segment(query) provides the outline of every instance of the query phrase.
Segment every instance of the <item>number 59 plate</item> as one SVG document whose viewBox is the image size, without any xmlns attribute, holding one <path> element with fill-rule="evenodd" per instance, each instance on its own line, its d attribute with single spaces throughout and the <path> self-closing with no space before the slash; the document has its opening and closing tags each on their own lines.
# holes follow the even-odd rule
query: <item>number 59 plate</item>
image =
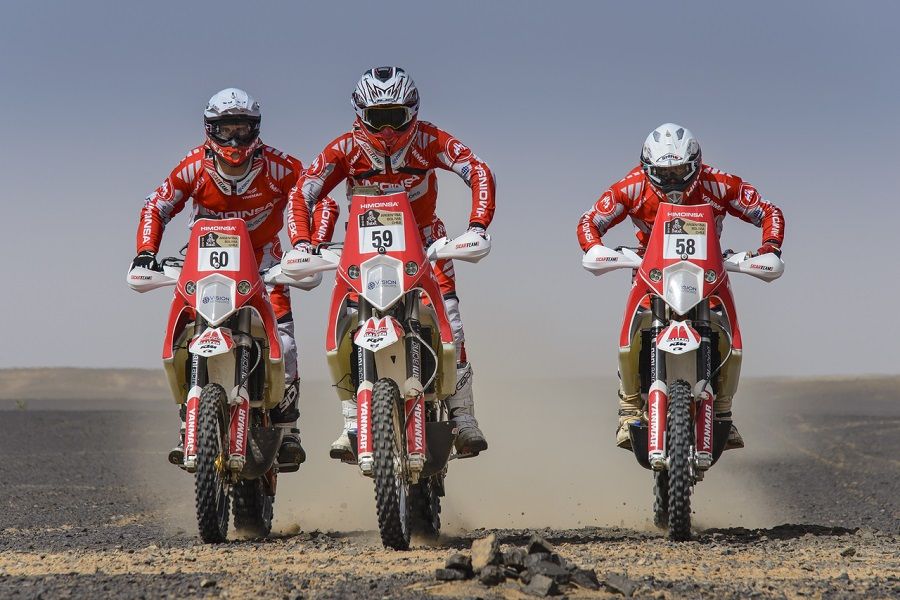
<svg viewBox="0 0 900 600">
<path fill-rule="evenodd" d="M 370 209 L 359 216 L 359 250 L 361 254 L 405 250 L 405 233 L 403 225 L 403 212 L 388 212 Z"/>
<path fill-rule="evenodd" d="M 198 262 L 198 271 L 240 271 L 240 236 L 211 232 L 199 237 Z"/>
</svg>

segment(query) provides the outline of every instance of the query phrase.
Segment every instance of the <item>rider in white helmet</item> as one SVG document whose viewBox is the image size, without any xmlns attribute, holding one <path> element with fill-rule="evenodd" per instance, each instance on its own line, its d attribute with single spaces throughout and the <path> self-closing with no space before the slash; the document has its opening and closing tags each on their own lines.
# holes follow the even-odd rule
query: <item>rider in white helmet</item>
<svg viewBox="0 0 900 600">
<path fill-rule="evenodd" d="M 156 259 L 165 225 L 192 200 L 191 226 L 197 218 L 228 218 L 237 215 L 245 219 L 255 254 L 261 270 L 279 263 L 282 253 L 279 234 L 283 226 L 287 197 L 303 169 L 299 160 L 262 143 L 259 138 L 261 115 L 259 103 L 243 89 L 227 88 L 212 96 L 204 112 L 204 121 L 207 137 L 205 143 L 191 150 L 156 190 L 147 197 L 142 209 L 137 234 L 137 253 L 132 266 L 159 269 Z M 266 286 L 277 319 L 285 365 L 286 390 L 282 401 L 272 412 L 272 421 L 286 431 L 278 458 L 282 472 L 295 470 L 305 459 L 297 427 L 299 394 L 296 344 L 289 292 L 285 285 Z M 183 434 L 178 445 L 170 452 L 169 460 L 177 465 L 183 462 Z M 324 198 L 323 210 L 337 207 L 332 199 Z M 326 231 L 335 224 L 318 213 Z M 182 404 L 182 423 L 185 418 Z"/>
<path fill-rule="evenodd" d="M 754 187 L 740 178 L 715 169 L 702 162 L 700 144 L 687 128 L 671 123 L 665 123 L 653 130 L 646 138 L 641 155 L 641 164 L 630 171 L 626 177 L 611 186 L 579 220 L 577 232 L 580 245 L 585 252 L 601 242 L 601 238 L 609 228 L 630 217 L 637 229 L 636 235 L 642 252 L 648 242 L 660 202 L 689 205 L 710 204 L 715 212 L 719 234 L 726 214 L 735 216 L 762 229 L 762 244 L 756 252 L 760 254 L 772 252 L 780 255 L 784 232 L 784 220 L 782 212 L 777 206 L 764 200 Z M 620 388 L 617 436 L 617 446 L 631 450 L 628 423 L 646 418 L 645 406 L 638 369 L 640 342 L 639 332 L 632 340 L 627 333 L 620 342 L 619 357 Z M 735 347 L 731 353 L 714 385 L 716 396 L 714 408 L 717 419 L 730 420 L 732 416 L 732 400 L 737 388 L 743 349 Z M 726 449 L 744 447 L 744 441 L 733 423 Z M 713 311 L 725 328 L 731 329 L 730 317 L 714 306 Z M 728 354 L 728 339 L 723 335 L 720 339 L 720 356 Z"/>
</svg>

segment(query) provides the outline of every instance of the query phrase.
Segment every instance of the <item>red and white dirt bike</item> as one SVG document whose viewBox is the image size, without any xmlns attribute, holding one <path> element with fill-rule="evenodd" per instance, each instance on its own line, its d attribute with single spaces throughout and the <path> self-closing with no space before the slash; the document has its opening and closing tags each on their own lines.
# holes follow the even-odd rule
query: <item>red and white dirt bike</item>
<svg viewBox="0 0 900 600">
<path fill-rule="evenodd" d="M 207 543 L 225 541 L 229 523 L 229 504 L 232 500 L 235 528 L 262 538 L 270 533 L 278 470 L 276 460 L 282 437 L 282 429 L 271 425 L 270 410 L 282 400 L 285 388 L 282 349 L 275 317 L 261 277 L 245 222 L 240 219 L 200 219 L 194 223 L 184 259 L 168 258 L 162 260 L 163 272 L 138 267 L 130 270 L 126 278 L 129 286 L 140 293 L 166 286 L 175 286 L 163 348 L 163 364 L 175 403 L 186 404 L 183 469 L 195 475 L 196 513 L 200 536 Z M 282 283 L 279 265 L 266 274 L 268 281 Z M 304 281 L 289 280 L 291 285 L 306 289 L 319 283 L 312 279 Z"/>
<path fill-rule="evenodd" d="M 358 430 L 349 435 L 356 448 L 355 462 L 363 475 L 374 478 L 379 527 L 384 546 L 407 550 L 412 532 L 435 537 L 440 529 L 440 497 L 444 495 L 448 461 L 458 456 L 454 453 L 455 431 L 443 401 L 456 390 L 456 352 L 448 317 L 430 261 L 451 258 L 475 263 L 490 252 L 490 239 L 470 231 L 452 241 L 442 238 L 425 251 L 406 192 L 378 195 L 366 188 L 352 196 L 346 236 L 340 255 L 328 247 L 313 255 L 292 251 L 285 256 L 285 274 L 302 278 L 327 270 L 338 269 L 327 328 L 326 348 L 328 364 L 341 400 L 356 399 Z"/>
<path fill-rule="evenodd" d="M 656 524 L 667 529 L 672 540 L 689 540 L 691 529 L 690 495 L 693 487 L 720 456 L 727 442 L 731 421 L 715 419 L 713 410 L 718 374 L 733 352 L 741 349 L 741 336 L 727 272 L 745 273 L 769 282 L 781 276 L 785 265 L 775 253 L 753 256 L 745 252 L 722 256 L 713 209 L 707 204 L 686 206 L 661 203 L 643 259 L 628 247 L 617 250 L 595 245 L 583 256 L 582 266 L 596 275 L 620 268 L 637 268 L 637 275 L 627 303 L 619 347 L 640 348 L 639 370 L 648 421 L 630 424 L 631 446 L 640 465 L 654 471 L 654 519 Z M 719 337 L 726 336 L 728 352 L 721 357 Z"/>
</svg>

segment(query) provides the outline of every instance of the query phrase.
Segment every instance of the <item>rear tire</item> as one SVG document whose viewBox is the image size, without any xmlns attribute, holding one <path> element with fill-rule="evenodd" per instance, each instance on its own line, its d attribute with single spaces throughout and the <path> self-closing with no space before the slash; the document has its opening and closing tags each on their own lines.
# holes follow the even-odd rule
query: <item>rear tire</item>
<svg viewBox="0 0 900 600">
<path fill-rule="evenodd" d="M 207 384 L 201 392 L 198 420 L 197 443 L 197 467 L 195 475 L 195 499 L 198 527 L 201 539 L 207 543 L 220 543 L 226 540 L 229 522 L 229 486 L 226 477 L 225 437 L 224 433 L 227 429 L 225 414 L 227 399 L 224 389 L 217 384 Z"/>
<path fill-rule="evenodd" d="M 669 390 L 667 426 L 668 482 L 668 509 L 669 517 L 668 528 L 669 538 L 674 541 L 685 541 L 691 539 L 691 507 L 690 498 L 694 482 L 691 461 L 691 448 L 694 444 L 693 425 L 690 412 L 691 388 L 687 382 L 678 379 Z"/>
<path fill-rule="evenodd" d="M 234 517 L 234 525 L 237 532 L 255 538 L 265 538 L 271 531 L 273 515 L 274 496 L 268 495 L 263 477 L 253 480 L 243 480 L 232 487 L 232 509 Z"/>
<path fill-rule="evenodd" d="M 441 524 L 440 515 L 441 510 L 440 497 L 436 484 L 436 478 L 442 475 L 436 475 L 425 479 L 421 479 L 417 484 L 410 486 L 409 500 L 411 519 L 411 528 L 413 532 L 435 541 L 439 536 Z"/>
<path fill-rule="evenodd" d="M 654 472 L 654 502 L 653 506 L 654 520 L 654 524 L 657 528 L 664 529 L 668 529 L 669 519 L 669 510 L 668 505 L 669 503 L 668 472 L 665 470 Z"/>
<path fill-rule="evenodd" d="M 371 424 L 373 439 L 373 471 L 379 528 L 383 545 L 398 550 L 408 550 L 410 540 L 410 523 L 409 488 L 405 457 L 404 417 L 399 389 L 394 381 L 384 378 L 376 382 L 373 391 Z"/>
</svg>

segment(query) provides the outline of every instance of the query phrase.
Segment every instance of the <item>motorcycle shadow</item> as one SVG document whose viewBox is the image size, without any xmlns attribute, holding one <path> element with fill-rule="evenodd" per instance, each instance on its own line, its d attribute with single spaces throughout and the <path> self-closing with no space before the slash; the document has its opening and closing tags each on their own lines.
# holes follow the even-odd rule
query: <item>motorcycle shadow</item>
<svg viewBox="0 0 900 600">
<path fill-rule="evenodd" d="M 803 538 L 807 536 L 818 537 L 837 537 L 856 534 L 859 528 L 850 528 L 839 526 L 830 526 L 811 524 L 784 524 L 769 528 L 748 529 L 743 527 L 713 528 L 702 530 L 695 536 L 695 541 L 699 543 L 717 543 L 726 542 L 738 544 L 748 544 L 763 541 L 783 541 Z"/>
</svg>

